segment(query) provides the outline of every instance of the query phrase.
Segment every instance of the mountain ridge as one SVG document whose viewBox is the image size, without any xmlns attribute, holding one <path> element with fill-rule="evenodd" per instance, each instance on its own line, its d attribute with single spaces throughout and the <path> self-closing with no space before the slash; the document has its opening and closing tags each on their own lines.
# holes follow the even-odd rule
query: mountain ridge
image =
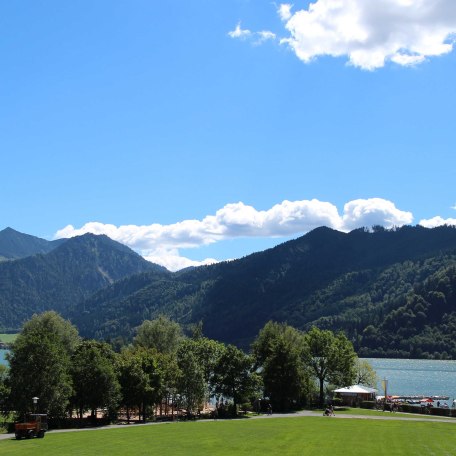
<svg viewBox="0 0 456 456">
<path fill-rule="evenodd" d="M 394 269 L 401 270 L 413 263 L 413 280 L 404 288 L 404 292 L 413 293 L 414 279 L 424 281 L 428 274 L 435 273 L 451 263 L 456 252 L 456 229 L 449 227 L 430 229 L 408 226 L 392 230 L 385 230 L 377 227 L 372 230 L 358 229 L 346 234 L 323 226 L 299 238 L 261 252 L 257 252 L 241 259 L 196 268 L 180 274 L 174 274 L 162 281 L 151 280 L 147 285 L 132 289 L 130 295 L 123 295 L 113 299 L 92 296 L 85 304 L 86 313 L 84 317 L 73 315 L 74 320 L 85 335 L 103 338 L 118 335 L 129 338 L 142 318 L 153 318 L 163 312 L 185 325 L 203 321 L 205 334 L 209 337 L 246 347 L 268 319 L 287 322 L 303 330 L 314 323 L 330 329 L 346 331 L 353 339 L 366 328 L 351 329 L 352 323 L 342 324 L 331 317 L 325 308 L 338 315 L 339 309 L 349 312 L 351 300 L 355 311 L 364 315 L 358 301 L 371 305 L 359 293 L 370 294 L 383 274 L 393 274 Z M 372 307 L 389 313 L 390 300 L 384 300 Z M 434 259 L 434 266 L 420 272 L 421 262 Z M 324 306 L 318 304 L 322 292 L 332 297 L 324 299 Z M 394 295 L 392 288 L 400 286 L 390 279 L 390 294 Z M 374 317 L 365 317 L 366 327 L 373 322 Z M 113 333 L 109 327 L 117 328 Z"/>
<path fill-rule="evenodd" d="M 65 239 L 50 241 L 31 235 L 19 232 L 10 227 L 7 227 L 0 231 L 0 256 L 6 260 L 12 260 L 19 259 L 38 254 L 44 254 L 49 252 L 65 241 Z"/>
<path fill-rule="evenodd" d="M 164 268 L 147 261 L 127 247 L 103 235 L 86 234 L 81 236 L 67 239 L 47 253 L 40 253 L 22 258 L 0 263 L 0 326 L 7 328 L 17 328 L 34 313 L 46 310 L 55 310 L 66 316 L 69 306 L 87 298 L 95 292 L 125 277 L 146 271 L 163 273 Z"/>
</svg>

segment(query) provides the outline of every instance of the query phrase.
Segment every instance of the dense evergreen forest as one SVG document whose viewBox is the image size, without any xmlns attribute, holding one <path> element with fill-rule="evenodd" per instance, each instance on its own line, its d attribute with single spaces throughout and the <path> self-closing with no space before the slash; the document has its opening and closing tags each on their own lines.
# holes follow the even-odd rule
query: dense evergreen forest
<svg viewBox="0 0 456 456">
<path fill-rule="evenodd" d="M 456 309 L 454 271 L 456 260 L 456 230 L 450 226 L 431 230 L 420 227 L 405 227 L 389 231 L 378 227 L 373 230 L 360 229 L 347 234 L 324 228 L 317 229 L 300 238 L 239 260 L 195 269 L 163 277 L 147 274 L 125 279 L 97 293 L 83 303 L 83 312 L 78 305 L 70 314 L 85 336 L 104 338 L 122 337 L 128 340 L 140 321 L 165 313 L 183 324 L 203 322 L 205 332 L 209 337 L 246 348 L 260 328 L 270 319 L 305 330 L 314 325 L 324 329 L 344 331 L 362 356 L 456 358 L 456 345 L 453 341 L 453 313 Z"/>
<path fill-rule="evenodd" d="M 48 253 L 40 253 L 14 260 L 0 262 L 0 327 L 3 331 L 20 328 L 22 324 L 34 314 L 48 310 L 55 310 L 65 314 L 70 306 L 87 298 L 96 291 L 128 276 L 145 271 L 168 272 L 163 268 L 146 261 L 142 257 L 123 245 L 112 240 L 105 236 L 97 236 L 89 234 L 54 244 L 33 243 L 38 239 L 25 235 L 24 242 L 20 242 L 20 233 L 14 232 L 12 238 L 15 243 L 4 241 L 11 240 L 11 236 L 0 236 L 0 256 L 6 250 L 10 255 L 14 254 L 14 247 L 20 246 L 19 252 L 24 252 L 26 245 L 29 251 L 47 245 L 50 249 Z"/>
<path fill-rule="evenodd" d="M 246 349 L 268 320 L 283 322 L 302 330 L 308 330 L 313 326 L 345 333 L 360 356 L 439 358 L 456 358 L 456 278 L 456 228 L 447 226 L 432 229 L 405 226 L 391 231 L 378 227 L 344 233 L 323 227 L 271 249 L 253 254 L 238 260 L 171 273 L 162 268 L 148 264 L 128 248 L 103 237 L 88 235 L 65 242 L 50 252 L 18 260 L 0 263 L 0 324 L 6 328 L 18 326 L 35 312 L 50 309 L 57 310 L 76 325 L 83 336 L 122 343 L 131 340 L 137 327 L 144 321 L 165 313 L 185 328 L 202 321 L 206 336 Z M 81 256 L 79 242 L 86 254 Z"/>
</svg>

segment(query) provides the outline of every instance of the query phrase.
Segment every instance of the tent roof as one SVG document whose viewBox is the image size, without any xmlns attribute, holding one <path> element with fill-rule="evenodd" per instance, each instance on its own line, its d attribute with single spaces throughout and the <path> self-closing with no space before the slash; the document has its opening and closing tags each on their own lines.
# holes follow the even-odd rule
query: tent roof
<svg viewBox="0 0 456 456">
<path fill-rule="evenodd" d="M 359 393 L 370 394 L 375 393 L 378 391 L 376 389 L 360 385 L 352 385 L 352 386 L 341 388 L 334 390 L 334 392 L 339 393 L 355 393 L 355 394 Z"/>
</svg>

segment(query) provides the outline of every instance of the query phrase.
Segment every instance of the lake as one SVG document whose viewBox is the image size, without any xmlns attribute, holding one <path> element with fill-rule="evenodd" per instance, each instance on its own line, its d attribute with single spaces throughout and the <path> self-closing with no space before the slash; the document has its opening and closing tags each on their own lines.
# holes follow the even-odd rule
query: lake
<svg viewBox="0 0 456 456">
<path fill-rule="evenodd" d="M 436 396 L 449 396 L 450 400 L 446 402 L 450 405 L 454 397 L 456 399 L 456 361 L 432 360 L 390 359 L 368 359 L 379 377 L 378 394 L 383 396 L 384 392 L 380 381 L 385 378 L 388 380 L 388 395 L 413 395 Z"/>
<path fill-rule="evenodd" d="M 5 359 L 6 353 L 9 351 L 7 350 L 0 349 L 0 364 L 4 364 L 6 365 L 7 363 Z"/>
</svg>

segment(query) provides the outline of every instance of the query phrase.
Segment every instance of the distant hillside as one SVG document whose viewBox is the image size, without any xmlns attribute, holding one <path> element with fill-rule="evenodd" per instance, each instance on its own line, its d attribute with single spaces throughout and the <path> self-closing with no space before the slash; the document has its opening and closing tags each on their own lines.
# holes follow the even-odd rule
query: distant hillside
<svg viewBox="0 0 456 456">
<path fill-rule="evenodd" d="M 168 274 L 166 269 L 148 262 L 127 247 L 112 240 L 105 236 L 85 235 L 66 240 L 48 253 L 31 256 L 22 259 L 0 263 L 0 328 L 17 328 L 34 313 L 52 309 L 66 315 L 70 307 L 87 298 L 97 291 L 121 279 L 141 272 L 150 271 L 160 274 Z"/>
<path fill-rule="evenodd" d="M 456 229 L 451 227 L 428 229 L 418 226 L 388 231 L 377 227 L 373 232 L 361 229 L 344 234 L 327 228 L 319 228 L 300 238 L 235 261 L 202 267 L 160 278 L 144 276 L 127 279 L 89 298 L 83 305 L 84 313 L 74 312 L 71 316 L 84 335 L 105 338 L 119 335 L 130 337 L 134 328 L 144 320 L 165 312 L 185 325 L 203 320 L 205 334 L 213 338 L 247 347 L 262 326 L 270 319 L 282 321 L 304 329 L 314 324 L 326 328 L 344 330 L 354 342 L 358 351 L 364 355 L 391 356 L 456 357 L 456 343 L 450 343 L 453 317 L 456 322 L 456 304 L 453 291 L 453 268 L 456 261 Z M 435 305 L 433 295 L 438 292 L 440 280 L 450 284 L 438 301 Z M 400 320 L 408 330 L 401 330 Z"/>
<path fill-rule="evenodd" d="M 37 254 L 44 254 L 49 252 L 66 240 L 48 241 L 37 237 L 22 233 L 8 227 L 1 231 L 0 232 L 0 260 L 7 260 L 23 258 Z"/>
</svg>

